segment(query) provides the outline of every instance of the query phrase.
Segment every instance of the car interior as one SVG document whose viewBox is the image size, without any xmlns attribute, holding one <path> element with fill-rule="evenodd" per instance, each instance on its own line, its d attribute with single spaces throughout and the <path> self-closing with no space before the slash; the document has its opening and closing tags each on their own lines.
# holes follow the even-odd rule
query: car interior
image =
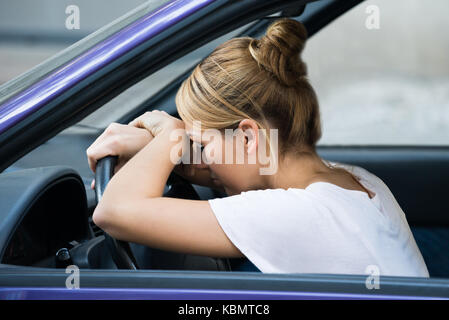
<svg viewBox="0 0 449 320">
<path fill-rule="evenodd" d="M 0 175 L 0 194 L 6 199 L 0 205 L 0 263 L 8 265 L 53 268 L 63 268 L 72 264 L 88 269 L 102 269 L 133 268 L 119 263 L 124 259 L 116 256 L 126 252 L 138 269 L 164 270 L 240 271 L 259 271 L 246 259 L 222 259 L 169 252 L 137 244 L 111 244 L 112 239 L 94 224 L 91 217 L 100 195 L 89 187 L 94 175 L 88 168 L 85 150 L 103 131 L 91 127 L 74 124 L 28 153 L 15 162 Z M 449 203 L 446 198 L 449 187 L 449 147 L 439 146 L 337 146 L 318 146 L 318 155 L 327 160 L 361 166 L 381 178 L 391 190 L 404 212 L 426 263 L 431 277 L 449 278 Z M 177 116 L 174 97 L 180 84 L 188 75 L 190 68 L 156 94 L 150 97 L 116 120 L 120 123 L 127 123 L 143 113 L 159 105 L 172 116 Z M 167 183 L 165 196 L 206 199 L 226 196 L 216 191 L 208 188 L 190 184 L 185 180 L 173 174 Z M 260 20 L 240 33 L 255 36 L 264 31 L 267 21 Z M 301 15 L 305 8 L 295 11 L 293 17 L 303 21 L 311 32 L 317 26 L 308 23 Z M 110 169 L 103 172 L 106 184 L 111 174 Z"/>
</svg>

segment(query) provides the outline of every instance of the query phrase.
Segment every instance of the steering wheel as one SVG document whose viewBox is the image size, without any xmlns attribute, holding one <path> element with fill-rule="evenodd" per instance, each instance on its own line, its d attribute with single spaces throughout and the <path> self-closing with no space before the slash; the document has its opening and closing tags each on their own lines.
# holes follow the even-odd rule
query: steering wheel
<svg viewBox="0 0 449 320">
<path fill-rule="evenodd" d="M 136 270 L 138 267 L 136 260 L 131 250 L 128 242 L 115 239 L 105 232 L 104 233 L 105 241 L 112 257 L 112 258 L 118 269 L 127 269 Z M 108 183 L 113 176 L 114 168 L 117 162 L 117 156 L 108 156 L 99 160 L 96 165 L 95 178 L 95 191 L 97 202 L 98 204 L 101 199 L 105 189 Z"/>
<path fill-rule="evenodd" d="M 138 269 L 137 261 L 134 256 L 128 242 L 115 239 L 105 232 L 104 235 L 107 246 L 114 262 L 119 269 L 129 269 L 134 270 Z M 97 161 L 95 176 L 95 191 L 97 203 L 101 200 L 102 196 L 107 185 L 114 173 L 114 169 L 118 158 L 117 156 L 107 156 Z M 199 196 L 191 184 L 185 179 L 173 173 L 169 177 L 167 183 L 168 190 L 164 194 L 165 197 L 173 197 L 189 199 L 200 200 Z"/>
</svg>

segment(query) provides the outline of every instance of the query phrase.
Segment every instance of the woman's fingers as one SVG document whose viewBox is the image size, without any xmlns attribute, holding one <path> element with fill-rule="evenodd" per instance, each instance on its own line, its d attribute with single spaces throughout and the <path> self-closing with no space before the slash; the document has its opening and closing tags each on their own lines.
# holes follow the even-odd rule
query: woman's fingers
<svg viewBox="0 0 449 320">
<path fill-rule="evenodd" d="M 146 112 L 129 123 L 130 126 L 133 126 L 139 128 L 143 128 L 147 130 L 154 136 L 156 136 L 158 132 L 158 125 L 160 121 L 160 116 L 157 111 L 153 111 L 151 112 Z"/>
<path fill-rule="evenodd" d="M 95 172 L 97 161 L 107 156 L 114 156 L 119 155 L 115 151 L 117 142 L 115 139 L 110 137 L 105 139 L 99 143 L 91 145 L 86 151 L 89 166 L 92 171 Z"/>
<path fill-rule="evenodd" d="M 89 166 L 92 171 L 95 172 L 95 168 L 98 160 L 109 155 L 114 156 L 119 156 L 119 161 L 125 161 L 130 158 L 152 140 L 152 135 L 147 130 L 134 127 L 128 125 L 124 125 L 116 123 L 111 123 L 106 129 L 94 142 L 86 151 Z"/>
<path fill-rule="evenodd" d="M 116 123 L 111 123 L 97 139 L 90 145 L 86 151 L 89 167 L 94 173 L 95 171 L 97 160 L 99 160 L 101 155 L 106 156 L 104 149 L 105 141 L 110 136 L 117 134 L 120 124 Z M 103 152 L 100 151 L 103 150 Z"/>
<path fill-rule="evenodd" d="M 164 111 L 155 110 L 150 112 L 146 112 L 129 123 L 128 125 L 133 126 L 139 128 L 144 128 L 150 132 L 154 136 L 158 135 L 162 130 L 167 129 L 171 130 L 172 129 L 184 128 L 184 124 L 183 121 L 170 115 Z"/>
<path fill-rule="evenodd" d="M 95 187 L 95 179 L 93 179 L 91 183 L 91 189 L 94 189 Z"/>
</svg>

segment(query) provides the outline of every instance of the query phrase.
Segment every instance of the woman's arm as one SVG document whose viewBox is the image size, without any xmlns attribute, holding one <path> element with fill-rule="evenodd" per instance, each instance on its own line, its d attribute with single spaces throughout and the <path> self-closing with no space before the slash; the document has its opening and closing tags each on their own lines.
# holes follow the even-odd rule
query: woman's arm
<svg viewBox="0 0 449 320">
<path fill-rule="evenodd" d="M 148 130 L 129 125 L 125 125 L 117 123 L 111 123 L 106 129 L 92 144 L 86 151 L 87 158 L 89 166 L 94 173 L 97 161 L 105 156 L 112 155 L 118 156 L 118 161 L 114 169 L 114 173 L 118 172 L 122 166 L 147 144 L 151 141 L 153 137 Z M 217 189 L 218 190 L 224 192 L 224 189 L 213 184 L 211 179 L 209 170 L 200 168 L 200 166 L 191 164 L 179 164 L 174 167 L 174 172 L 195 184 L 201 185 Z M 94 179 L 91 184 L 91 188 L 94 189 Z"/>
<path fill-rule="evenodd" d="M 168 177 L 175 165 L 170 156 L 170 152 L 176 145 L 178 141 L 170 141 L 170 131 L 183 126 L 179 122 L 175 124 L 172 119 L 158 119 L 166 124 L 157 130 L 150 131 L 154 136 L 153 140 L 142 149 L 115 174 L 107 186 L 103 196 L 93 215 L 94 222 L 112 236 L 119 239 L 130 241 L 162 249 L 187 253 L 219 257 L 243 257 L 242 253 L 231 242 L 221 228 L 208 202 L 201 201 L 167 198 L 161 197 Z M 150 113 L 145 116 L 154 118 L 167 117 L 179 120 L 170 116 Z"/>
</svg>

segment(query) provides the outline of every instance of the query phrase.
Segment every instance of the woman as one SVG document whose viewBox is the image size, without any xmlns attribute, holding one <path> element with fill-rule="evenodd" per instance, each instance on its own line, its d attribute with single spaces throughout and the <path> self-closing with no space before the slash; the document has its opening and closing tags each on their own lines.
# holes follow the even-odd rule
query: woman
<svg viewBox="0 0 449 320">
<path fill-rule="evenodd" d="M 402 211 L 388 188 L 378 177 L 359 167 L 326 162 L 317 155 L 315 146 L 321 135 L 318 102 L 314 91 L 306 77 L 306 67 L 300 58 L 307 36 L 304 26 L 293 19 L 280 19 L 273 23 L 260 40 L 247 37 L 229 40 L 218 47 L 196 67 L 188 79 L 183 82 L 176 96 L 176 104 L 181 120 L 159 111 L 147 112 L 127 125 L 113 124 L 87 149 L 89 165 L 94 172 L 97 160 L 109 155 L 119 155 L 116 171 L 93 215 L 94 222 L 115 238 L 173 251 L 218 257 L 246 257 L 263 272 L 284 273 L 330 273 L 363 274 L 375 268 L 383 275 L 416 276 L 428 277 L 428 271 Z M 223 190 L 229 197 L 203 201 L 163 198 L 163 192 L 168 176 L 174 169 L 196 183 Z M 204 146 L 200 164 L 187 164 L 193 158 L 181 144 L 183 135 L 173 133 L 185 132 L 191 140 Z"/>
</svg>

